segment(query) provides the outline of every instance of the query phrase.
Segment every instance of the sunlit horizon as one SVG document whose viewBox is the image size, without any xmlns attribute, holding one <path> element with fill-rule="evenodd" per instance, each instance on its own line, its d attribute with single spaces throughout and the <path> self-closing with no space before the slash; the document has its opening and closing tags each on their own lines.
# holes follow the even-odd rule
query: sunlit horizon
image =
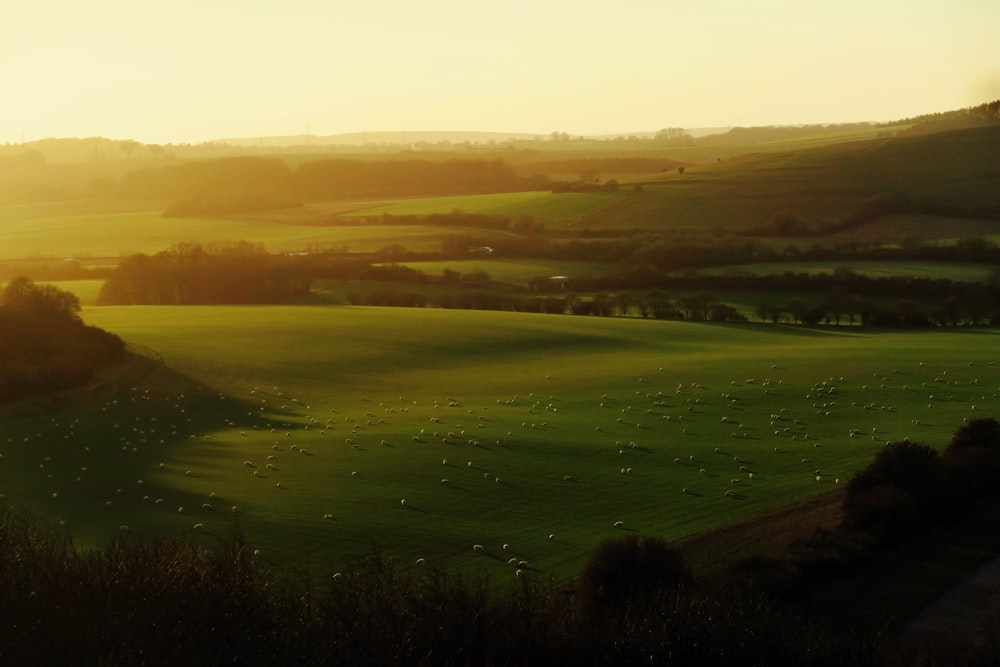
<svg viewBox="0 0 1000 667">
<path fill-rule="evenodd" d="M 419 5 L 393 0 L 361 4 L 303 0 L 281 3 L 259 0 L 231 3 L 103 0 L 82 4 L 44 0 L 4 8 L 0 62 L 6 97 L 0 111 L 0 142 L 16 143 L 51 137 L 104 137 L 152 143 L 198 143 L 217 139 L 396 131 L 462 131 L 593 136 L 654 131 L 668 126 L 689 128 L 885 121 L 976 105 L 1000 97 L 1000 66 L 993 58 L 995 29 L 1000 23 L 1000 2 L 961 0 L 951 3 L 852 0 L 828 6 L 787 1 L 676 3 L 641 0 L 586 6 L 562 0 L 532 2 L 513 0 L 500 8 L 472 6 L 453 0 L 432 0 Z"/>
</svg>

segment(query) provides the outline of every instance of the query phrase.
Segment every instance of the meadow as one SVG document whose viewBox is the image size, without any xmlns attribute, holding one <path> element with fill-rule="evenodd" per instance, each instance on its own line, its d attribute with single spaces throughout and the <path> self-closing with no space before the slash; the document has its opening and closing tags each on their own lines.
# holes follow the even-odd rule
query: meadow
<svg viewBox="0 0 1000 667">
<path fill-rule="evenodd" d="M 125 337 L 135 355 L 89 390 L 2 408 L 0 493 L 55 520 L 82 546 L 102 545 L 124 529 L 142 534 L 178 532 L 209 545 L 239 526 L 274 567 L 326 572 L 377 543 L 401 562 L 509 578 L 516 569 L 563 578 L 573 576 L 602 538 L 636 532 L 674 540 L 836 489 L 889 441 L 906 438 L 940 447 L 966 419 L 994 414 L 1000 376 L 995 367 L 996 332 L 971 328 L 889 332 L 851 327 L 811 328 L 463 311 L 314 306 L 274 307 L 97 307 L 98 280 L 55 283 L 80 295 L 85 320 Z M 971 235 L 994 239 L 994 131 L 967 131 L 946 136 L 845 143 L 799 151 L 809 138 L 764 152 L 636 177 L 616 192 L 574 193 L 528 192 L 470 196 L 308 202 L 300 207 L 214 218 L 163 218 L 165 202 L 94 198 L 0 207 L 0 260 L 77 258 L 85 265 L 105 265 L 134 252 L 156 253 L 182 241 L 245 240 L 275 252 L 375 252 L 390 245 L 410 251 L 438 251 L 456 233 L 500 240 L 512 232 L 415 225 L 341 224 L 357 216 L 463 212 L 534 217 L 558 240 L 584 229 L 649 230 L 670 239 L 710 239 L 769 227 L 779 213 L 790 213 L 812 230 L 840 223 L 887 193 L 904 197 L 913 207 L 828 236 L 762 237 L 777 248 L 854 241 L 889 245 L 918 240 L 941 244 Z M 604 274 L 613 265 L 523 256 L 411 263 L 432 275 L 482 269 L 495 280 L 519 284 L 541 275 Z M 847 263 L 861 274 L 984 280 L 990 267 L 909 261 L 883 264 Z M 343 303 L 347 292 L 390 288 L 378 283 L 315 281 L 313 301 Z M 732 290 L 716 294 L 753 320 L 756 305 L 796 295 Z M 835 271 L 843 262 L 727 266 L 705 272 Z"/>
<path fill-rule="evenodd" d="M 5 407 L 2 490 L 8 502 L 23 504 L 60 523 L 79 546 L 103 545 L 123 529 L 143 534 L 180 533 L 210 545 L 239 526 L 269 564 L 282 571 L 331 572 L 377 543 L 400 562 L 452 571 L 475 571 L 503 581 L 518 569 L 539 576 L 572 577 L 601 539 L 634 532 L 676 539 L 838 488 L 888 441 L 905 438 L 942 446 L 964 419 L 995 412 L 1000 378 L 994 363 L 997 334 L 986 330 L 891 332 L 653 321 L 440 310 L 301 307 L 97 307 L 84 309 L 85 320 L 125 337 L 137 355 L 89 392 Z"/>
</svg>

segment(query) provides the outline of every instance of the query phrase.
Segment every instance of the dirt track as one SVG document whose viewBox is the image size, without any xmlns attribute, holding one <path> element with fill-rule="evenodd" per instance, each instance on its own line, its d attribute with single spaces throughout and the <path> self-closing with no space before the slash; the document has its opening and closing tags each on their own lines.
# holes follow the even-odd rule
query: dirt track
<svg viewBox="0 0 1000 667">
<path fill-rule="evenodd" d="M 906 648 L 915 649 L 936 644 L 957 642 L 966 643 L 977 643 L 984 640 L 997 641 L 995 634 L 1000 627 L 1000 558 L 996 558 L 978 570 L 964 581 L 955 586 L 917 615 L 899 636 L 900 644 Z"/>
</svg>

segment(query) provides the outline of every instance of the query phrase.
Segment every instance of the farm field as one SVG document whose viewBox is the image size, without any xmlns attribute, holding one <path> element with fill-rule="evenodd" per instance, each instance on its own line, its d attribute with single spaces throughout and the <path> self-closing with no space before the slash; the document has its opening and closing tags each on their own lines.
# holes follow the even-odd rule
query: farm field
<svg viewBox="0 0 1000 667">
<path fill-rule="evenodd" d="M 515 220 L 524 215 L 532 216 L 535 220 L 557 228 L 563 224 L 571 224 L 583 217 L 594 213 L 625 198 L 627 193 L 556 193 L 543 191 L 477 195 L 401 199 L 387 202 L 372 208 L 359 209 L 345 214 L 345 218 L 386 213 L 394 215 L 424 215 L 438 213 L 447 213 L 458 210 L 465 213 L 503 215 Z"/>
<path fill-rule="evenodd" d="M 422 557 L 430 567 L 512 577 L 511 557 L 539 576 L 573 577 L 599 540 L 631 531 L 675 539 L 831 490 L 865 464 L 886 441 L 905 438 L 943 445 L 965 418 L 991 414 L 998 402 L 997 333 L 984 330 L 909 333 L 675 322 L 416 309 L 289 307 L 102 307 L 84 309 L 85 320 L 125 337 L 140 356 L 79 403 L 57 397 L 4 409 L 0 487 L 6 498 L 62 522 L 79 545 L 103 544 L 125 526 L 139 533 L 181 532 L 209 543 L 239 526 L 270 563 L 287 571 L 337 569 L 375 543 L 406 564 Z"/>
<path fill-rule="evenodd" d="M 0 259 L 41 258 L 106 258 L 138 253 L 154 254 L 179 242 L 194 241 L 204 243 L 221 240 L 241 240 L 264 245 L 269 252 L 292 252 L 346 245 L 353 252 L 371 252 L 393 243 L 402 245 L 412 250 L 439 250 L 444 239 L 456 232 L 453 228 L 416 226 L 336 226 L 296 225 L 232 218 L 163 218 L 159 211 L 74 215 L 16 220 L 0 223 L 4 243 L 0 250 Z M 502 236 L 505 232 L 483 231 L 483 236 Z"/>
</svg>

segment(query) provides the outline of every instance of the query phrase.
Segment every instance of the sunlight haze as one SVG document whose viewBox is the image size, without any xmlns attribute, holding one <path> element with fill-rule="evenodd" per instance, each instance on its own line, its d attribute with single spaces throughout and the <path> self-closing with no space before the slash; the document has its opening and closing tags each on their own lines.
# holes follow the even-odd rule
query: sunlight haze
<svg viewBox="0 0 1000 667">
<path fill-rule="evenodd" d="M 0 113 L 0 142 L 30 141 L 46 137 L 101 136 L 153 143 L 197 142 L 221 138 L 393 130 L 461 130 L 587 134 L 654 131 L 664 127 L 700 127 L 889 120 L 978 104 L 1000 96 L 1000 66 L 995 55 L 995 32 L 1000 23 L 1000 4 L 992 0 L 847 2 L 823 3 L 779 0 L 687 2 L 632 0 L 614 3 L 520 0 L 484 5 L 453 0 L 291 1 L 96 0 L 86 3 L 52 0 L 28 3 L 0 0 L 0 74 L 5 90 Z"/>
</svg>

